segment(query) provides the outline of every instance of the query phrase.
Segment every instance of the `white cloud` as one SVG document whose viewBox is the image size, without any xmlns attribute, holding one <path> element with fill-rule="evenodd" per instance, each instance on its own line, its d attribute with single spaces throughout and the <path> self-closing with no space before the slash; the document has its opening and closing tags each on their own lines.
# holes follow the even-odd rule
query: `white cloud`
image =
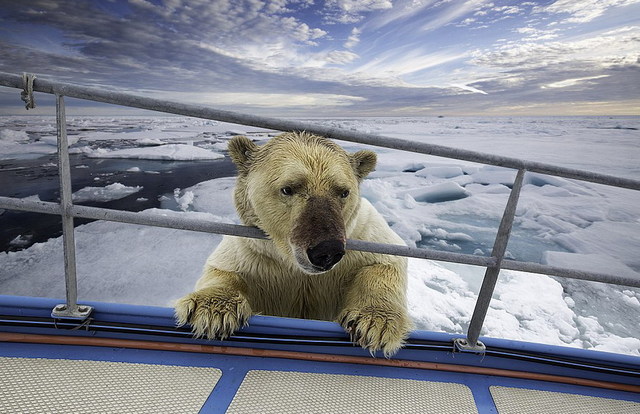
<svg viewBox="0 0 640 414">
<path fill-rule="evenodd" d="M 477 93 L 487 95 L 487 92 L 485 92 L 481 90 L 468 85 L 460 84 L 452 84 L 451 86 L 455 88 L 457 88 L 474 93 Z"/>
<path fill-rule="evenodd" d="M 559 29 L 547 29 L 543 30 L 530 27 L 524 27 L 515 29 L 516 32 L 526 36 L 522 40 L 531 42 L 543 40 L 550 40 L 559 37 Z"/>
<path fill-rule="evenodd" d="M 162 0 L 130 0 L 131 15 L 120 16 L 92 3 L 52 3 L 47 0 L 32 0 L 29 10 L 10 4 L 17 21 L 29 22 L 31 9 L 48 12 L 47 23 L 33 20 L 51 30 L 30 39 L 33 44 L 50 33 L 56 33 L 76 55 L 72 61 L 60 51 L 23 42 L 17 58 L 0 57 L 0 67 L 18 67 L 35 56 L 43 62 L 35 70 L 88 83 L 111 84 L 138 90 L 141 85 L 164 85 L 167 89 L 196 90 L 196 96 L 184 96 L 187 102 L 198 98 L 200 91 L 229 91 L 231 85 L 238 85 L 241 91 L 277 92 L 271 93 L 202 95 L 209 102 L 230 105 L 246 104 L 259 108 L 279 106 L 343 106 L 366 102 L 365 108 L 384 107 L 389 100 L 404 105 L 471 105 L 477 101 L 505 105 L 553 101 L 553 97 L 570 94 L 573 101 L 601 96 L 617 100 L 631 95 L 639 63 L 640 38 L 638 26 L 588 33 L 590 25 L 550 25 L 554 22 L 591 19 L 617 6 L 616 10 L 597 22 L 598 27 L 615 27 L 616 21 L 632 21 L 635 7 L 621 8 L 640 0 L 557 1 L 542 7 L 530 2 L 492 2 L 480 0 L 392 0 L 287 0 L 218 0 L 214 1 Z M 320 25 L 318 13 L 328 13 L 336 21 L 361 21 L 348 26 Z M 484 47 L 492 42 L 494 46 L 471 53 L 470 47 Z M 492 29 L 479 33 L 471 30 L 487 25 Z M 118 79 L 117 73 L 131 73 Z M 446 31 L 435 31 L 446 26 Z"/>
<path fill-rule="evenodd" d="M 506 114 L 513 115 L 538 116 L 565 115 L 599 116 L 605 114 L 626 116 L 624 115 L 636 114 L 640 108 L 640 100 L 614 100 L 612 101 L 603 99 L 599 101 L 584 101 L 580 102 L 559 100 L 555 101 L 547 101 L 540 103 L 531 103 L 511 104 L 506 105 L 498 103 L 491 107 L 487 108 L 480 112 L 482 115 L 495 115 L 502 116 Z"/>
<path fill-rule="evenodd" d="M 467 18 L 465 19 L 459 23 L 459 26 L 467 26 L 477 21 L 476 20 L 475 18 Z"/>
<path fill-rule="evenodd" d="M 546 85 L 542 86 L 542 88 L 560 88 L 569 87 L 584 83 L 588 83 L 587 81 L 604 78 L 611 76 L 609 75 L 599 75 L 597 76 L 586 77 L 578 78 L 568 79 L 561 81 L 550 83 Z"/>
<path fill-rule="evenodd" d="M 204 42 L 200 42 L 197 46 L 203 49 L 225 56 L 236 59 L 237 63 L 252 69 L 265 72 L 276 73 L 280 73 L 289 68 L 294 69 L 320 67 L 324 66 L 327 62 L 326 60 L 327 54 L 317 53 L 302 53 L 297 50 L 286 43 L 273 43 L 268 45 L 252 44 L 242 44 L 238 45 L 234 48 L 221 48 L 215 45 Z"/>
<path fill-rule="evenodd" d="M 355 70 L 349 72 L 341 68 L 332 67 L 326 65 L 342 65 L 352 62 L 360 57 L 351 51 L 337 51 L 300 54 L 284 50 L 270 51 L 258 48 L 250 50 L 246 47 L 240 51 L 233 53 L 218 49 L 212 45 L 200 43 L 199 47 L 237 59 L 242 64 L 254 70 L 263 72 L 295 77 L 301 79 L 341 83 L 347 85 L 389 86 L 394 87 L 405 87 L 410 86 L 389 73 L 372 73 Z"/>
<path fill-rule="evenodd" d="M 352 105 L 357 102 L 367 101 L 363 97 L 333 94 L 309 93 L 302 94 L 284 93 L 233 93 L 229 92 L 223 93 L 189 93 L 173 92 L 171 93 L 155 93 L 154 95 L 163 98 L 181 101 L 186 101 L 190 102 L 195 99 L 199 102 L 207 102 L 217 106 L 244 106 L 266 108 L 309 107 L 324 107 L 347 106 Z"/>
<path fill-rule="evenodd" d="M 516 32 L 524 34 L 532 34 L 538 32 L 538 30 L 534 28 L 526 27 L 524 28 L 520 28 L 516 29 Z"/>
<path fill-rule="evenodd" d="M 380 54 L 374 59 L 356 69 L 357 71 L 377 76 L 400 76 L 407 75 L 463 58 L 467 56 L 467 52 L 453 52 L 447 51 L 436 53 L 425 53 L 419 49 L 412 48 L 407 50 L 401 49 L 391 50 Z"/>
<path fill-rule="evenodd" d="M 352 49 L 354 47 L 360 42 L 360 38 L 361 30 L 357 28 L 353 28 L 349 37 L 344 45 L 344 47 L 348 49 Z"/>
<path fill-rule="evenodd" d="M 384 12 L 374 16 L 365 23 L 366 28 L 373 30 L 383 27 L 401 20 L 415 15 L 428 7 L 434 6 L 435 0 L 400 0 L 395 2 L 392 8 L 385 10 Z"/>
<path fill-rule="evenodd" d="M 358 22 L 362 20 L 364 13 L 380 10 L 391 9 L 393 5 L 391 0 L 327 0 L 325 3 L 325 7 L 324 11 L 326 20 L 330 22 L 334 22 L 346 24 Z"/>
<path fill-rule="evenodd" d="M 483 0 L 468 0 L 461 4 L 454 4 L 449 7 L 444 8 L 442 12 L 438 13 L 434 13 L 433 18 L 429 19 L 420 29 L 424 31 L 431 31 L 436 30 L 474 11 L 480 10 L 485 6 L 487 2 Z"/>
<path fill-rule="evenodd" d="M 533 11 L 557 14 L 569 14 L 569 17 L 562 22 L 567 23 L 587 23 L 603 15 L 609 9 L 615 7 L 621 7 L 640 3 L 640 0 L 582 0 L 578 1 L 574 0 L 559 0 L 547 6 L 536 7 Z"/>
<path fill-rule="evenodd" d="M 492 11 L 505 14 L 508 15 L 521 13 L 522 9 L 516 6 L 501 6 L 499 7 L 495 7 L 491 9 Z"/>
<path fill-rule="evenodd" d="M 331 64 L 340 64 L 340 65 L 349 63 L 355 60 L 360 56 L 352 52 L 348 51 L 334 51 L 329 53 L 328 53 L 326 57 L 326 61 Z"/>
<path fill-rule="evenodd" d="M 281 18 L 278 29 L 283 31 L 284 36 L 288 37 L 297 42 L 311 45 L 315 45 L 314 41 L 325 36 L 328 33 L 321 29 L 315 28 L 311 28 L 305 23 L 301 23 L 292 17 Z M 270 37 L 274 37 L 272 31 Z"/>
<path fill-rule="evenodd" d="M 297 54 L 303 54 L 308 47 L 317 46 L 319 40 L 326 37 L 327 32 L 317 27 L 312 27 L 307 23 L 289 15 L 292 6 L 303 8 L 309 5 L 308 0 L 258 0 L 195 2 L 183 0 L 172 0 L 164 3 L 163 7 L 156 6 L 152 9 L 166 18 L 167 26 L 176 28 L 181 35 L 196 38 L 204 44 L 211 46 L 211 50 L 240 59 L 267 61 L 271 65 L 282 65 L 285 58 L 291 58 Z M 294 59 L 294 64 L 299 63 L 301 59 Z M 146 4 L 145 0 L 136 0 L 142 4 Z"/>
<path fill-rule="evenodd" d="M 325 4 L 336 6 L 346 12 L 359 12 L 386 9 L 393 7 L 392 0 L 328 0 Z"/>
<path fill-rule="evenodd" d="M 516 43 L 511 43 L 500 46 L 493 50 L 474 53 L 475 57 L 471 63 L 484 67 L 528 69 L 548 67 L 549 65 L 560 64 L 570 65 L 572 69 L 585 70 L 598 69 L 637 64 L 638 54 L 640 47 L 640 39 L 637 35 L 639 28 L 640 27 L 625 27 L 612 31 L 588 34 L 580 39 L 539 43 L 534 42 Z"/>
</svg>

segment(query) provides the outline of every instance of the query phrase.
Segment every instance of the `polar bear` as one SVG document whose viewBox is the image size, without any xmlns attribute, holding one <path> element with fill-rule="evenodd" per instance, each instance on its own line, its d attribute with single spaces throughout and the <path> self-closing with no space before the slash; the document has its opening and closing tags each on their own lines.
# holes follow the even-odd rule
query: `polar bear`
<svg viewBox="0 0 640 414">
<path fill-rule="evenodd" d="M 388 358 L 402 346 L 412 326 L 406 304 L 407 262 L 403 257 L 356 251 L 345 251 L 346 239 L 355 239 L 400 245 L 404 244 L 370 203 L 359 195 L 359 184 L 376 166 L 376 153 L 364 150 L 349 154 L 336 144 L 326 138 L 303 132 L 283 133 L 260 147 L 244 136 L 236 136 L 228 143 L 229 154 L 239 170 L 233 201 L 244 225 L 257 227 L 266 233 L 268 240 L 226 236 L 207 260 L 202 277 L 196 282 L 195 291 L 176 301 L 175 312 L 178 325 L 190 324 L 195 336 L 224 339 L 244 325 L 252 314 L 257 314 L 337 321 L 351 335 L 352 341 L 373 353 L 381 349 Z"/>
</svg>

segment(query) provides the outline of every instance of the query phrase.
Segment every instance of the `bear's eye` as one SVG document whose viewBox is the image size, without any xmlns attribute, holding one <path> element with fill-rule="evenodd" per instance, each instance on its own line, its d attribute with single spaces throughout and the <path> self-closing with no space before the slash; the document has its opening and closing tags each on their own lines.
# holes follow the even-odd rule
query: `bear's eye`
<svg viewBox="0 0 640 414">
<path fill-rule="evenodd" d="M 341 199 L 342 197 L 343 199 L 348 197 L 350 193 L 349 190 L 344 190 L 340 195 Z"/>
<path fill-rule="evenodd" d="M 280 189 L 281 193 L 286 196 L 290 196 L 293 195 L 293 190 L 291 187 L 287 186 Z"/>
</svg>

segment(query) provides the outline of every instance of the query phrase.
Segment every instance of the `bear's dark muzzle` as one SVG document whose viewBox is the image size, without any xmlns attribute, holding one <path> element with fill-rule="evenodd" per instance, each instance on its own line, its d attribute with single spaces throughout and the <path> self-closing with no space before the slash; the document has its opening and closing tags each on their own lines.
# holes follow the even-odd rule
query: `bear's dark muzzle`
<svg viewBox="0 0 640 414">
<path fill-rule="evenodd" d="M 312 247 L 307 250 L 307 255 L 311 264 L 323 271 L 329 270 L 337 263 L 341 260 L 345 253 L 344 244 L 342 240 L 326 240 L 328 241 L 323 241 Z"/>
</svg>

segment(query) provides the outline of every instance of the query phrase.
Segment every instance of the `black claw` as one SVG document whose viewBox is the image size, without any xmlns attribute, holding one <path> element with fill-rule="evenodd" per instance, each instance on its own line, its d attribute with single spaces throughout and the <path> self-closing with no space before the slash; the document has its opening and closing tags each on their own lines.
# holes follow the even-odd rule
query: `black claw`
<svg viewBox="0 0 640 414">
<path fill-rule="evenodd" d="M 360 343 L 360 341 L 362 338 L 362 332 L 360 331 L 361 330 L 355 329 L 353 342 L 356 343 Z"/>
</svg>

